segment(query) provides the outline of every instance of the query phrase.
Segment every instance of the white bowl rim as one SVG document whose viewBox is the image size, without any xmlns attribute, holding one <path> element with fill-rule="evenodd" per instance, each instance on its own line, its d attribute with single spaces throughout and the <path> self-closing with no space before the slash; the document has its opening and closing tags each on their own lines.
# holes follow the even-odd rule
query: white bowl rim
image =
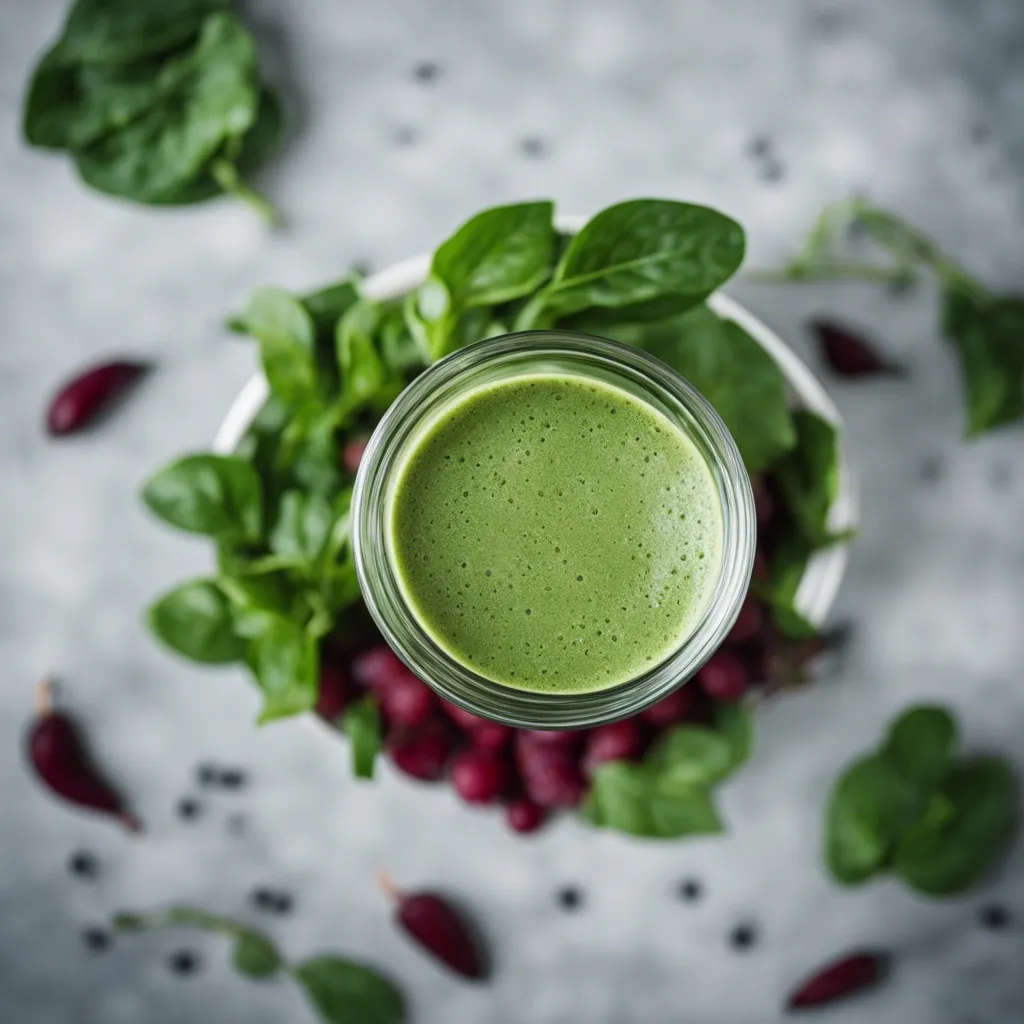
<svg viewBox="0 0 1024 1024">
<path fill-rule="evenodd" d="M 837 532 L 855 529 L 858 521 L 857 495 L 846 448 L 841 415 L 817 378 L 782 338 L 735 300 L 719 292 L 708 298 L 708 305 L 721 316 L 735 321 L 772 356 L 802 407 L 814 412 L 837 427 L 840 435 L 839 491 L 829 513 L 829 528 Z M 847 566 L 849 542 L 844 541 L 816 552 L 809 561 L 794 599 L 795 610 L 815 626 L 822 626 L 835 600 Z M 234 451 L 268 397 L 269 389 L 263 373 L 258 370 L 245 384 L 232 403 L 214 439 L 213 452 L 228 455 Z M 376 300 L 395 299 L 419 286 L 428 275 L 431 254 L 421 254 L 398 262 L 368 277 L 362 284 L 363 295 Z M 560 214 L 555 220 L 557 230 L 569 232 L 576 231 L 586 222 L 584 217 Z"/>
</svg>

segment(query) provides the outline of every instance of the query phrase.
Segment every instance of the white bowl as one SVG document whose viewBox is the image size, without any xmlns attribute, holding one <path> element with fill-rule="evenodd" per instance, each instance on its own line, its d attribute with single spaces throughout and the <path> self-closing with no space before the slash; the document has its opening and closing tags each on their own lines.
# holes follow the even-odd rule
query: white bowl
<svg viewBox="0 0 1024 1024">
<path fill-rule="evenodd" d="M 708 305 L 721 316 L 735 321 L 768 352 L 779 366 L 799 406 L 817 414 L 836 426 L 839 431 L 840 465 L 838 494 L 829 513 L 829 527 L 834 531 L 844 531 L 854 528 L 857 522 L 857 503 L 839 411 L 811 371 L 780 337 L 742 306 L 722 293 L 717 293 L 708 298 Z M 815 553 L 809 561 L 794 600 L 796 611 L 817 627 L 823 624 L 834 601 L 846 568 L 849 544 L 844 541 Z M 265 377 L 258 371 L 245 385 L 233 401 L 214 439 L 213 451 L 228 455 L 234 451 L 267 398 L 269 391 Z M 402 296 L 420 285 L 427 277 L 431 258 L 428 253 L 398 262 L 365 280 L 362 291 L 369 299 L 386 300 Z M 558 216 L 556 220 L 557 229 L 568 232 L 578 231 L 586 219 L 573 216 Z"/>
</svg>

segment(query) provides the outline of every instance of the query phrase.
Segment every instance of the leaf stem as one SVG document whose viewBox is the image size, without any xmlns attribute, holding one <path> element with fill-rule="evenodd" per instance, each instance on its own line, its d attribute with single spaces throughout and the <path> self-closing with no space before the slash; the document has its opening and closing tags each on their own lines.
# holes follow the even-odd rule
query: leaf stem
<svg viewBox="0 0 1024 1024">
<path fill-rule="evenodd" d="M 212 162 L 210 166 L 211 175 L 222 190 L 252 207 L 265 222 L 272 227 L 280 224 L 280 216 L 275 207 L 263 196 L 244 181 L 238 172 L 237 166 L 227 159 L 221 158 Z"/>
</svg>

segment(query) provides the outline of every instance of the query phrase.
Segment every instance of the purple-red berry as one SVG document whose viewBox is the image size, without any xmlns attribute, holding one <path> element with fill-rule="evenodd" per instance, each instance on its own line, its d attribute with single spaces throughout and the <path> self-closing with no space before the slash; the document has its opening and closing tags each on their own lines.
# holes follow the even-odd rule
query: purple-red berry
<svg viewBox="0 0 1024 1024">
<path fill-rule="evenodd" d="M 546 816 L 545 810 L 527 797 L 521 797 L 509 803 L 506 810 L 506 819 L 510 827 L 518 833 L 530 833 L 539 829 L 544 823 Z"/>
<path fill-rule="evenodd" d="M 453 749 L 452 736 L 444 723 L 432 719 L 413 729 L 399 730 L 389 737 L 387 745 L 388 753 L 396 767 L 406 774 L 424 781 L 437 781 L 442 777 Z"/>
<path fill-rule="evenodd" d="M 700 696 L 695 686 L 685 684 L 660 700 L 644 709 L 640 716 L 644 722 L 657 729 L 661 729 L 693 718 L 699 709 L 700 703 Z"/>
<path fill-rule="evenodd" d="M 598 767 L 606 762 L 636 758 L 642 752 L 644 739 L 643 731 L 637 719 L 632 718 L 595 728 L 588 734 L 581 763 L 584 776 L 591 778 Z"/>
<path fill-rule="evenodd" d="M 712 657 L 698 673 L 697 679 L 706 694 L 714 700 L 726 702 L 736 702 L 746 694 L 750 687 L 750 678 L 746 667 L 740 657 L 732 652 L 721 650 Z"/>
<path fill-rule="evenodd" d="M 453 786 L 461 798 L 471 804 L 487 804 L 495 802 L 504 794 L 509 782 L 509 770 L 507 761 L 498 753 L 484 749 L 471 748 L 458 753 L 452 761 L 450 773 Z"/>
</svg>

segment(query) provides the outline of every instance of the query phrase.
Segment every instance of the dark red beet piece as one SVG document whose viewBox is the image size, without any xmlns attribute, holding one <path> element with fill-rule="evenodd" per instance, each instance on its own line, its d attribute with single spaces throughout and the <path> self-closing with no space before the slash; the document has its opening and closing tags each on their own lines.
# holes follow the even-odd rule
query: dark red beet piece
<svg viewBox="0 0 1024 1024">
<path fill-rule="evenodd" d="M 329 722 L 335 724 L 344 711 L 347 703 L 349 682 L 345 673 L 339 667 L 328 665 L 321 666 L 319 681 L 319 695 L 315 709 L 318 714 Z"/>
<path fill-rule="evenodd" d="M 516 751 L 517 761 L 527 795 L 540 806 L 545 808 L 574 807 L 581 801 L 584 791 L 584 781 L 574 754 L 554 746 L 532 742 L 524 732 L 517 735 Z"/>
<path fill-rule="evenodd" d="M 643 745 L 643 730 L 635 717 L 595 728 L 588 735 L 581 763 L 584 775 L 590 778 L 601 764 L 611 761 L 636 758 L 641 752 Z"/>
<path fill-rule="evenodd" d="M 387 686 L 395 679 L 409 674 L 409 670 L 393 651 L 385 645 L 378 645 L 365 651 L 352 661 L 352 674 L 356 681 L 367 688 L 375 689 L 380 686 Z"/>
<path fill-rule="evenodd" d="M 463 730 L 471 733 L 484 724 L 488 724 L 490 720 L 474 714 L 458 706 L 447 701 L 441 700 L 441 706 L 446 715 Z"/>
<path fill-rule="evenodd" d="M 454 788 L 461 798 L 471 804 L 487 804 L 495 802 L 504 794 L 509 782 L 509 767 L 504 757 L 493 751 L 476 748 L 471 748 L 456 755 L 451 764 L 451 779 Z"/>
<path fill-rule="evenodd" d="M 126 808 L 120 796 L 98 773 L 91 763 L 79 736 L 69 719 L 52 708 L 51 684 L 44 682 L 38 688 L 38 714 L 27 736 L 27 753 L 41 780 L 55 793 L 69 802 L 114 816 L 132 831 L 141 831 L 141 824 Z"/>
<path fill-rule="evenodd" d="M 342 463 L 345 470 L 349 473 L 354 476 L 358 470 L 361 460 L 369 439 L 367 437 L 347 442 L 342 451 Z"/>
<path fill-rule="evenodd" d="M 885 375 L 902 377 L 908 374 L 905 366 L 879 353 L 872 343 L 850 329 L 828 319 L 814 319 L 810 325 L 816 336 L 824 358 L 830 368 L 840 376 L 851 378 Z"/>
<path fill-rule="evenodd" d="M 765 530 L 771 525 L 775 511 L 775 500 L 763 477 L 759 475 L 751 476 L 751 482 L 754 499 L 757 526 L 759 530 Z"/>
<path fill-rule="evenodd" d="M 728 636 L 728 641 L 732 643 L 746 643 L 755 639 L 760 633 L 764 620 L 763 608 L 753 596 L 748 595 L 743 602 L 738 616 Z"/>
<path fill-rule="evenodd" d="M 471 732 L 471 742 L 474 747 L 495 751 L 504 749 L 511 741 L 514 731 L 511 727 L 495 722 L 485 721 Z"/>
<path fill-rule="evenodd" d="M 47 409 L 46 424 L 50 436 L 61 436 L 77 432 L 88 424 L 111 402 L 122 393 L 149 368 L 146 364 L 128 361 L 111 361 L 86 370 L 65 384 L 52 399 Z"/>
<path fill-rule="evenodd" d="M 430 892 L 401 893 L 386 875 L 378 873 L 378 882 L 382 889 L 397 902 L 396 921 L 403 930 L 425 950 L 452 970 L 469 979 L 478 980 L 486 976 L 485 963 L 475 930 L 451 904 L 438 894 Z"/>
<path fill-rule="evenodd" d="M 519 735 L 525 745 L 548 747 L 565 751 L 574 751 L 580 748 L 585 733 L 580 730 L 522 730 Z"/>
<path fill-rule="evenodd" d="M 506 820 L 511 828 L 520 833 L 530 833 L 539 829 L 544 822 L 546 815 L 544 809 L 525 796 L 510 802 L 506 810 Z"/>
<path fill-rule="evenodd" d="M 872 951 L 862 951 L 844 956 L 820 969 L 799 985 L 787 1002 L 787 1009 L 794 1010 L 815 1007 L 830 1004 L 840 999 L 870 987 L 882 980 L 888 963 L 888 957 L 884 954 Z"/>
<path fill-rule="evenodd" d="M 693 718 L 699 709 L 700 697 L 696 687 L 691 685 L 683 685 L 664 698 L 641 711 L 641 720 L 656 728 L 662 728 Z"/>
<path fill-rule="evenodd" d="M 389 737 L 387 746 L 389 755 L 396 766 L 406 774 L 423 781 L 437 781 L 442 777 L 453 748 L 452 738 L 444 723 L 432 719 L 412 730 L 402 730 Z"/>
<path fill-rule="evenodd" d="M 398 676 L 387 685 L 374 688 L 382 710 L 389 722 L 396 725 L 409 727 L 419 725 L 428 720 L 437 706 L 437 697 L 427 685 L 406 670 L 405 676 Z"/>
<path fill-rule="evenodd" d="M 697 679 L 706 694 L 713 699 L 728 702 L 738 701 L 746 694 L 750 686 L 750 681 L 746 666 L 737 655 L 729 651 L 721 650 L 712 657 L 698 673 Z"/>
<path fill-rule="evenodd" d="M 770 564 L 767 556 L 762 548 L 758 547 L 755 551 L 751 577 L 753 581 L 767 583 L 770 578 Z"/>
</svg>

